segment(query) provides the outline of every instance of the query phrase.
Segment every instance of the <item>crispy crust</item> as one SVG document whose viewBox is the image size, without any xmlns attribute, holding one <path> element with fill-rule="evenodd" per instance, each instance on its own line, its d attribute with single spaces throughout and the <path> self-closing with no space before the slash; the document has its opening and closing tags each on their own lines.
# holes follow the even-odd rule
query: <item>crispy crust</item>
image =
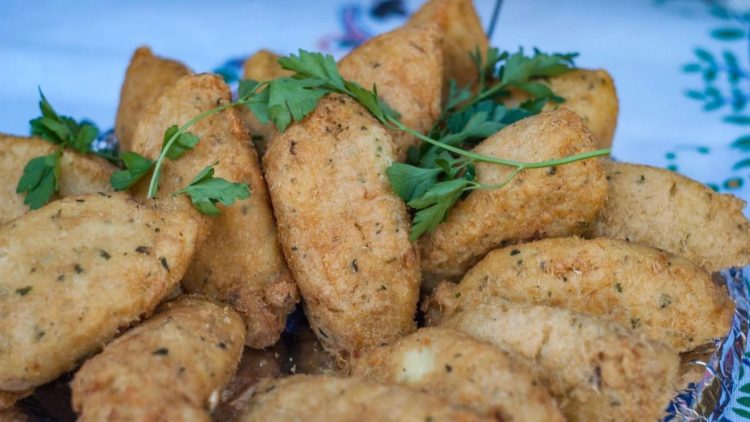
<svg viewBox="0 0 750 422">
<path fill-rule="evenodd" d="M 28 211 L 28 207 L 23 203 L 24 199 L 23 195 L 16 193 L 16 186 L 23 173 L 23 169 L 30 160 L 40 156 L 52 154 L 58 148 L 51 143 L 37 138 L 29 138 L 0 134 L 0 179 L 4 181 L 0 188 L 0 224 L 6 222 L 22 215 Z M 61 168 L 59 183 L 59 196 L 63 197 L 94 192 L 110 192 L 112 189 L 109 183 L 109 179 L 115 168 L 103 159 L 85 155 L 69 150 L 65 150 L 60 160 Z"/>
<path fill-rule="evenodd" d="M 488 40 L 479 18 L 471 0 L 430 0 L 411 16 L 410 20 L 406 23 L 406 27 L 416 27 L 436 24 L 444 38 L 443 47 L 443 52 L 445 67 L 444 75 L 445 87 L 450 79 L 457 80 L 458 85 L 462 87 L 476 81 L 477 75 L 476 67 L 469 55 L 478 48 L 484 59 L 488 46 Z"/>
<path fill-rule="evenodd" d="M 414 319 L 419 286 L 419 264 L 416 250 L 408 239 L 410 221 L 404 203 L 392 190 L 385 171 L 393 159 L 392 146 L 388 132 L 361 106 L 346 96 L 330 95 L 321 100 L 316 110 L 275 138 L 263 161 L 277 219 L 281 244 L 306 304 L 306 312 L 312 327 L 327 350 L 344 357 L 365 348 L 390 342 L 417 329 Z"/>
<path fill-rule="evenodd" d="M 619 111 L 619 103 L 613 79 L 607 71 L 602 69 L 596 70 L 579 69 L 571 71 L 555 77 L 538 81 L 549 86 L 556 95 L 564 98 L 565 102 L 560 104 L 552 102 L 547 103 L 544 110 L 553 110 L 563 106 L 577 113 L 582 119 L 594 137 L 598 148 L 611 148 Z M 517 105 L 530 97 L 525 93 L 517 89 L 511 97 L 506 100 L 505 104 L 512 106 Z"/>
<path fill-rule="evenodd" d="M 517 361 L 500 349 L 453 330 L 440 328 L 424 328 L 390 345 L 371 350 L 354 363 L 352 373 L 382 383 L 396 383 L 440 397 L 455 407 L 471 409 L 481 415 L 509 422 L 517 421 L 540 422 L 565 421 L 548 391 L 539 385 L 524 362 Z"/>
<path fill-rule="evenodd" d="M 379 384 L 359 378 L 338 378 L 327 376 L 296 375 L 278 380 L 263 381 L 257 386 L 245 412 L 237 421 L 242 422 L 269 421 L 283 422 L 304 420 L 312 422 L 335 421 L 353 422 L 386 421 L 395 420 L 408 422 L 441 421 L 464 422 L 486 420 L 469 411 L 453 409 L 440 399 L 402 386 Z"/>
<path fill-rule="evenodd" d="M 215 218 L 205 217 L 211 224 L 211 234 L 197 253 L 182 283 L 187 292 L 201 293 L 231 304 L 243 317 L 248 327 L 247 345 L 260 349 L 275 343 L 284 327 L 287 315 L 299 300 L 297 288 L 287 269 L 278 241 L 269 197 L 257 157 L 239 113 L 231 108 L 199 122 L 189 130 L 201 138 L 194 150 L 187 153 L 178 160 L 165 162 L 160 181 L 160 195 L 166 195 L 187 185 L 202 168 L 218 161 L 215 176 L 235 182 L 245 182 L 251 187 L 252 196 L 222 209 L 221 215 Z M 188 75 L 178 81 L 151 105 L 138 127 L 134 137 L 133 150 L 147 157 L 157 157 L 160 150 L 165 129 L 174 124 L 185 122 L 202 112 L 229 101 L 231 97 L 229 87 L 216 75 Z M 140 190 L 145 191 L 145 183 Z"/>
<path fill-rule="evenodd" d="M 482 305 L 457 313 L 442 326 L 458 329 L 481 340 L 489 342 L 526 361 L 558 400 L 568 421 L 614 421 L 659 420 L 675 390 L 679 365 L 679 355 L 667 346 L 649 340 L 626 328 L 608 320 L 576 313 L 565 309 L 540 306 L 528 306 L 498 303 L 493 305 Z"/>
<path fill-rule="evenodd" d="M 115 132 L 120 143 L 120 151 L 127 151 L 131 150 L 134 135 L 137 125 L 143 117 L 148 106 L 181 77 L 192 73 L 190 69 L 180 62 L 155 56 L 148 46 L 142 46 L 135 50 L 125 75 L 125 79 L 121 88 L 120 101 L 116 117 Z"/>
<path fill-rule="evenodd" d="M 590 234 L 595 237 L 607 237 L 646 244 L 683 256 L 710 271 L 717 271 L 732 266 L 742 266 L 750 264 L 750 223 L 743 213 L 746 202 L 732 195 L 717 193 L 704 185 L 671 171 L 648 166 L 624 163 L 606 162 L 605 167 L 609 184 L 609 198 Z"/>
<path fill-rule="evenodd" d="M 558 167 L 528 170 L 519 173 L 512 182 L 500 189 L 474 191 L 453 207 L 447 218 L 434 232 L 423 237 L 419 240 L 423 277 L 428 285 L 444 279 L 457 280 L 489 251 L 501 245 L 538 238 L 568 236 L 581 233 L 592 223 L 606 199 L 607 185 L 602 165 L 598 159 L 589 159 Z M 539 161 L 562 157 L 593 150 L 594 144 L 590 134 L 579 117 L 569 110 L 563 108 L 524 119 L 489 137 L 475 148 L 475 152 L 518 161 Z M 510 167 L 479 163 L 477 167 L 477 179 L 484 184 L 500 184 L 513 171 Z"/>
<path fill-rule="evenodd" d="M 222 388 L 229 382 L 237 366 L 244 346 L 245 326 L 240 316 L 228 307 L 218 306 L 202 299 L 185 297 L 166 304 L 163 310 L 105 347 L 103 352 L 85 363 L 76 374 L 71 386 L 73 407 L 80 414 L 79 421 L 123 421 L 210 420 L 210 409 L 215 405 Z"/>
<path fill-rule="evenodd" d="M 166 213 L 159 204 L 151 201 L 144 205 L 123 193 L 113 194 L 91 194 L 61 199 L 0 227 L 0 316 L 0 390 L 19 392 L 48 382 L 74 367 L 79 361 L 105 344 L 122 328 L 149 314 L 179 281 L 186 269 L 202 228 L 200 218 L 190 208 L 170 207 Z"/>
<path fill-rule="evenodd" d="M 400 113 L 402 122 L 409 127 L 423 133 L 428 132 L 441 113 L 441 93 L 443 68 L 442 39 L 435 25 L 410 28 L 400 28 L 373 38 L 353 50 L 339 62 L 339 68 L 343 77 L 356 82 L 368 89 L 377 86 L 378 93 L 388 105 Z M 398 129 L 388 129 L 394 143 L 396 159 L 401 162 L 405 159 L 409 147 L 420 144 L 417 138 Z"/>
<path fill-rule="evenodd" d="M 589 314 L 605 316 L 683 352 L 723 336 L 731 323 L 734 306 L 724 287 L 713 282 L 709 273 L 683 258 L 649 247 L 604 238 L 589 240 L 573 238 L 543 240 L 496 250 L 490 253 L 467 273 L 460 284 L 445 283 L 438 288 L 433 298 L 424 305 L 428 313 L 428 318 L 436 322 L 462 309 L 468 309 L 478 304 L 509 300 L 513 302 L 565 307 Z"/>
</svg>

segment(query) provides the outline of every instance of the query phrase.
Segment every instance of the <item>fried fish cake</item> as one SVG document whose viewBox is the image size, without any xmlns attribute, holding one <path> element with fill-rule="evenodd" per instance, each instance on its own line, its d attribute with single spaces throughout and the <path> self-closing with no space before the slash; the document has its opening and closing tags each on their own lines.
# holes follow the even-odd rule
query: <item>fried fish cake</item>
<svg viewBox="0 0 750 422">
<path fill-rule="evenodd" d="M 493 344 L 526 361 L 557 399 L 566 418 L 570 421 L 636 421 L 660 420 L 675 390 L 680 360 L 677 353 L 663 344 L 646 339 L 633 331 L 612 321 L 559 308 L 496 303 L 468 308 L 445 321 L 442 326 L 460 330 L 476 338 Z"/>
<path fill-rule="evenodd" d="M 242 354 L 246 329 L 240 316 L 228 307 L 220 306 L 199 298 L 184 297 L 164 305 L 162 310 L 105 347 L 102 353 L 87 361 L 76 374 L 71 384 L 73 408 L 79 413 L 79 421 L 148 421 L 211 420 L 210 412 L 217 403 L 222 388 L 230 381 Z"/>
<path fill-rule="evenodd" d="M 417 329 L 414 318 L 419 290 L 419 264 L 417 252 L 408 238 L 410 221 L 404 202 L 393 192 L 385 170 L 393 162 L 393 147 L 387 131 L 360 105 L 345 95 L 329 95 L 321 100 L 315 110 L 303 120 L 275 137 L 264 158 L 264 166 L 277 220 L 280 239 L 291 270 L 300 288 L 311 326 L 326 349 L 344 358 L 361 349 L 388 343 Z"/>
<path fill-rule="evenodd" d="M 476 81 L 477 77 L 476 66 L 469 55 L 477 50 L 485 59 L 489 43 L 483 27 L 471 0 L 430 0 L 412 15 L 406 26 L 415 27 L 436 24 L 444 38 L 442 46 L 445 66 L 445 81 L 455 80 L 461 88 Z"/>
<path fill-rule="evenodd" d="M 565 99 L 563 103 L 548 102 L 544 110 L 553 110 L 562 106 L 572 110 L 580 116 L 594 137 L 598 148 L 607 148 L 611 147 L 616 127 L 619 110 L 619 104 L 614 82 L 610 74 L 605 70 L 601 69 L 597 70 L 578 69 L 547 79 L 543 79 L 538 81 L 550 87 L 555 94 Z M 528 99 L 529 95 L 517 89 L 511 97 L 504 101 L 505 105 L 516 106 Z"/>
<path fill-rule="evenodd" d="M 50 381 L 74 367 L 79 361 L 105 344 L 123 327 L 152 312 L 157 305 L 182 278 L 203 229 L 201 218 L 185 203 L 183 207 L 151 201 L 142 204 L 124 193 L 74 196 L 53 202 L 0 227 L 0 373 L 0 391 L 20 392 Z"/>
<path fill-rule="evenodd" d="M 4 223 L 26 213 L 29 209 L 24 203 L 24 195 L 16 193 L 16 187 L 23 173 L 24 168 L 31 159 L 41 156 L 52 154 L 57 150 L 57 146 L 38 138 L 29 138 L 0 134 L 0 177 L 4 182 L 0 186 L 0 224 Z M 105 160 L 97 157 L 89 156 L 65 149 L 60 159 L 59 196 L 63 197 L 94 192 L 108 192 L 112 190 L 109 181 L 110 176 L 117 169 Z"/>
<path fill-rule="evenodd" d="M 149 47 L 143 46 L 135 50 L 127 70 L 120 94 L 120 101 L 116 117 L 115 132 L 120 143 L 120 151 L 130 151 L 136 126 L 144 116 L 145 111 L 149 105 L 180 78 L 192 73 L 190 69 L 180 62 L 155 56 Z"/>
<path fill-rule="evenodd" d="M 665 250 L 682 256 L 713 272 L 732 266 L 742 266 L 750 264 L 750 223 L 743 213 L 744 201 L 732 195 L 718 193 L 702 184 L 668 170 L 637 164 L 606 162 L 605 167 L 609 184 L 609 198 L 590 234 L 593 237 L 607 237 L 641 243 Z"/>
<path fill-rule="evenodd" d="M 400 28 L 373 38 L 356 48 L 341 60 L 338 65 L 341 75 L 345 78 L 356 82 L 368 89 L 376 86 L 379 94 L 388 105 L 400 113 L 402 122 L 407 126 L 421 133 L 428 132 L 441 113 L 441 97 L 443 66 L 443 57 L 441 47 L 441 37 L 435 25 L 412 28 Z M 394 144 L 396 159 L 401 162 L 405 159 L 409 147 L 418 145 L 419 141 L 416 137 L 398 129 L 388 129 Z"/>
<path fill-rule="evenodd" d="M 513 246 L 493 251 L 469 271 L 459 284 L 446 283 L 441 285 L 427 304 L 429 318 L 435 320 L 448 317 L 459 309 L 468 309 L 480 303 L 508 300 L 513 302 L 559 306 L 590 314 L 605 316 L 681 351 L 686 351 L 724 335 L 731 324 L 734 305 L 725 288 L 713 282 L 710 274 L 686 259 L 650 247 L 604 238 L 589 240 L 572 238 L 549 239 Z"/>
<path fill-rule="evenodd" d="M 237 110 L 227 109 L 195 124 L 189 131 L 201 138 L 195 148 L 176 160 L 167 160 L 164 164 L 160 181 L 160 194 L 165 196 L 186 186 L 202 168 L 217 162 L 214 175 L 235 182 L 248 183 L 252 193 L 250 198 L 223 208 L 219 217 L 205 217 L 211 223 L 211 232 L 205 243 L 197 252 L 181 284 L 188 292 L 199 293 L 230 303 L 243 317 L 248 327 L 247 344 L 252 347 L 261 348 L 271 345 L 277 340 L 284 327 L 286 316 L 298 301 L 299 294 L 287 268 L 278 241 L 270 201 L 257 156 L 250 142 L 247 131 Z M 183 77 L 150 105 L 134 135 L 133 150 L 149 158 L 157 157 L 161 149 L 164 131 L 173 124 L 181 124 L 203 112 L 230 101 L 231 95 L 229 88 L 218 76 L 205 74 Z M 144 183 L 139 194 L 145 195 Z"/>
<path fill-rule="evenodd" d="M 452 421 L 461 422 L 487 420 L 470 411 L 454 409 L 439 398 L 401 386 L 380 384 L 357 377 L 349 378 L 339 378 L 328 376 L 297 375 L 277 380 L 269 380 L 262 382 L 257 386 L 245 412 L 237 421 L 242 422 L 269 421 L 330 421 L 353 422 L 385 421 L 424 422 Z"/>
<path fill-rule="evenodd" d="M 271 51 L 261 49 L 247 59 L 244 63 L 243 68 L 243 79 L 251 79 L 257 81 L 262 81 L 271 80 L 286 76 L 291 76 L 293 72 L 282 68 L 278 61 L 279 56 Z M 253 142 L 260 156 L 264 155 L 268 144 L 276 132 L 272 123 L 262 124 L 250 111 L 243 107 L 241 112 L 251 134 Z"/>
<path fill-rule="evenodd" d="M 481 415 L 503 421 L 565 421 L 548 391 L 539 385 L 524 362 L 517 361 L 497 347 L 476 340 L 460 332 L 442 328 L 424 328 L 390 345 L 370 350 L 354 363 L 352 373 L 381 383 L 395 383 L 441 397 L 455 407 L 471 409 Z"/>
<path fill-rule="evenodd" d="M 457 203 L 449 213 L 447 219 L 431 233 L 421 238 L 419 242 L 423 276 L 427 284 L 446 279 L 457 280 L 489 251 L 501 245 L 537 238 L 569 236 L 582 233 L 593 222 L 606 199 L 607 187 L 603 166 L 598 159 L 589 159 L 557 167 L 523 170 L 510 183 L 500 189 L 478 190 L 470 193 L 466 199 Z M 563 108 L 524 119 L 496 133 L 474 148 L 474 152 L 512 160 L 533 162 L 559 158 L 594 150 L 593 138 L 579 117 L 569 110 Z M 511 173 L 514 168 L 492 164 L 478 163 L 477 167 L 477 181 L 487 184 L 502 183 Z"/>
</svg>

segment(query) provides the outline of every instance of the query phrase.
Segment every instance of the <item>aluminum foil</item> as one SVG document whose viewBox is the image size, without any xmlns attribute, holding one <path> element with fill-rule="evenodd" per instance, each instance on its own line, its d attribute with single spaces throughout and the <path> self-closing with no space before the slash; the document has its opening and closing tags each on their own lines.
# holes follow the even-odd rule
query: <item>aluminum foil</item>
<svg viewBox="0 0 750 422">
<path fill-rule="evenodd" d="M 750 312 L 750 300 L 748 296 L 750 276 L 750 266 L 742 268 L 732 268 L 713 275 L 716 282 L 726 284 L 729 293 L 737 305 L 730 331 L 726 337 L 689 356 L 683 356 L 683 360 L 688 360 L 687 364 L 701 369 L 703 375 L 697 382 L 691 383 L 674 397 L 668 409 L 668 415 L 662 421 L 736 421 L 747 420 L 732 411 L 733 393 L 737 391 L 737 383 L 740 379 L 740 372 L 747 343 L 748 324 Z"/>
</svg>

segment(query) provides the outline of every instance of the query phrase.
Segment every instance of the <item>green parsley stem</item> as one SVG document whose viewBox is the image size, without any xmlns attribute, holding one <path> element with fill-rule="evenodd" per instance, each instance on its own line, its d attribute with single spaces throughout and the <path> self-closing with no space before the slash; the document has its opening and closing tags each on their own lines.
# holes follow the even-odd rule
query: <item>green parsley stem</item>
<svg viewBox="0 0 750 422">
<path fill-rule="evenodd" d="M 147 197 L 150 199 L 155 197 L 158 189 L 158 183 L 161 171 L 161 168 L 169 150 L 178 137 L 199 121 L 205 118 L 229 108 L 235 106 L 235 103 L 230 103 L 206 111 L 199 114 L 181 126 L 169 139 L 165 144 L 156 162 L 151 180 L 150 181 Z"/>
<path fill-rule="evenodd" d="M 147 197 L 150 199 L 155 197 L 158 190 L 158 183 L 161 171 L 161 168 L 169 150 L 175 141 L 179 138 L 180 134 L 185 132 L 194 125 L 205 118 L 230 108 L 243 104 L 248 101 L 255 92 L 257 92 L 257 88 L 267 83 L 263 82 L 258 84 L 251 92 L 233 102 L 219 106 L 201 113 L 197 115 L 181 126 L 168 140 L 163 147 L 154 167 L 154 171 L 150 182 Z"/>
<path fill-rule="evenodd" d="M 520 167 L 516 167 L 506 178 L 506 179 L 501 182 L 497 184 L 485 184 L 477 182 L 473 185 L 474 189 L 481 189 L 490 190 L 499 189 L 503 187 L 512 181 L 515 176 L 523 169 Z"/>
<path fill-rule="evenodd" d="M 517 167 L 520 171 L 526 169 L 535 169 L 567 164 L 578 161 L 608 155 L 611 153 L 611 149 L 602 149 L 591 151 L 551 160 L 535 162 L 523 162 L 498 158 L 472 152 L 440 142 L 404 125 L 399 120 L 389 117 L 389 122 L 399 129 L 413 135 L 423 141 L 438 147 L 480 162 L 484 162 L 513 167 Z"/>
<path fill-rule="evenodd" d="M 469 101 L 463 104 L 455 113 L 460 113 L 465 111 L 474 105 L 486 99 L 491 98 L 503 89 L 507 88 L 509 86 L 507 84 L 497 83 L 485 91 L 481 91 L 473 98 Z"/>
</svg>

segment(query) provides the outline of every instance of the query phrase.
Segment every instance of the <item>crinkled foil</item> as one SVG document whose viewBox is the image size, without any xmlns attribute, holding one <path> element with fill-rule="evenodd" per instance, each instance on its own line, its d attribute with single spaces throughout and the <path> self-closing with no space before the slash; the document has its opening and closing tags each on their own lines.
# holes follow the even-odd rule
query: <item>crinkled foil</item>
<svg viewBox="0 0 750 422">
<path fill-rule="evenodd" d="M 715 274 L 715 281 L 726 284 L 729 293 L 737 305 L 730 331 L 727 336 L 696 355 L 705 354 L 707 359 L 687 357 L 689 364 L 702 369 L 703 375 L 697 382 L 691 383 L 674 397 L 668 409 L 668 415 L 662 421 L 737 421 L 742 419 L 731 411 L 732 392 L 736 390 L 735 384 L 740 378 L 740 368 L 746 347 L 750 309 L 750 298 L 748 298 L 748 281 L 750 281 L 750 266 L 739 269 L 735 268 L 723 271 L 719 274 Z"/>
</svg>

